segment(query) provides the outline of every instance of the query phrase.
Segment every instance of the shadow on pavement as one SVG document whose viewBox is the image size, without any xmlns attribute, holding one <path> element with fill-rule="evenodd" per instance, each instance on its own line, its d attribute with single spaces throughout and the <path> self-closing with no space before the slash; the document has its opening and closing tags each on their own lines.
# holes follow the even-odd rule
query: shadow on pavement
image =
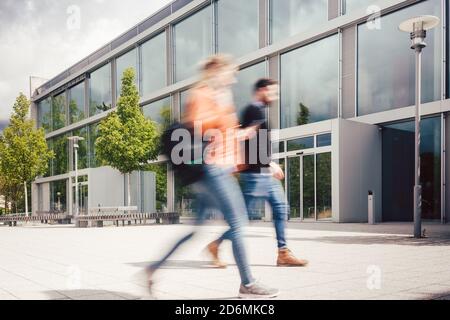
<svg viewBox="0 0 450 320">
<path fill-rule="evenodd" d="M 288 237 L 288 241 L 318 242 L 328 243 L 333 244 L 376 245 L 393 245 L 416 246 L 450 246 L 450 239 L 429 238 L 417 239 L 411 237 L 403 236 L 391 236 L 389 235 L 385 236 L 379 235 L 381 236 L 334 236 L 318 237 L 310 238 Z"/>
</svg>

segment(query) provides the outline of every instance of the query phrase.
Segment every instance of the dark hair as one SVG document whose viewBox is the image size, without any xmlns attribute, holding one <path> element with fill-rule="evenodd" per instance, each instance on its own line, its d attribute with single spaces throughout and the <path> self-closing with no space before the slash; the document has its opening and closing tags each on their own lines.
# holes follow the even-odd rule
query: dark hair
<svg viewBox="0 0 450 320">
<path fill-rule="evenodd" d="M 254 86 L 254 92 L 256 92 L 267 87 L 272 85 L 276 85 L 277 83 L 278 82 L 272 79 L 266 78 L 262 78 L 257 81 Z"/>
</svg>

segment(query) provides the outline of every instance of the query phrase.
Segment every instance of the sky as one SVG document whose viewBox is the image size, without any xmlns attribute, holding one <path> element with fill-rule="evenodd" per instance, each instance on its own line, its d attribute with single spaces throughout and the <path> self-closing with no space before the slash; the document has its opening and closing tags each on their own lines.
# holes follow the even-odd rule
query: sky
<svg viewBox="0 0 450 320">
<path fill-rule="evenodd" d="M 73 65 L 172 1 L 169 0 L 18 0 L 0 0 L 0 132 L 6 124 L 11 114 L 15 98 L 22 92 L 29 97 L 29 77 L 33 76 L 50 79 Z"/>
</svg>

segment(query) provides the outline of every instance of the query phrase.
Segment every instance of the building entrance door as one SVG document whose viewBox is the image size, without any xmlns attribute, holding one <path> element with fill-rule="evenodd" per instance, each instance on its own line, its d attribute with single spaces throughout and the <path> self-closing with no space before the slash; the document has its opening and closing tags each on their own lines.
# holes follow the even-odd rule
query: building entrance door
<svg viewBox="0 0 450 320">
<path fill-rule="evenodd" d="M 79 187 L 78 192 L 79 192 L 78 197 L 79 215 L 87 215 L 88 213 L 88 182 L 82 180 L 87 180 L 87 177 L 79 177 L 79 181 L 78 183 Z M 76 210 L 76 189 L 75 183 L 73 178 L 72 193 L 72 205 L 73 203 L 72 210 L 73 214 L 75 214 Z"/>
</svg>

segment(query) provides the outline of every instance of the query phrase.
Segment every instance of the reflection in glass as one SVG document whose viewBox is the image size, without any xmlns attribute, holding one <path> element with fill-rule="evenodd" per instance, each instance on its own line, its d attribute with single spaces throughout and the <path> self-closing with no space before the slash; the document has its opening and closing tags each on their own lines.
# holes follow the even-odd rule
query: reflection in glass
<svg viewBox="0 0 450 320">
<path fill-rule="evenodd" d="M 431 0 L 422 2 L 381 18 L 382 29 L 370 28 L 365 24 L 359 25 L 358 31 L 358 115 L 362 115 L 415 105 L 415 54 L 410 48 L 410 40 L 408 35 L 398 30 L 398 25 L 403 21 L 414 16 L 426 14 L 441 16 L 441 0 Z M 423 103 L 439 100 L 441 95 L 441 40 L 441 27 L 428 32 L 426 41 L 428 46 L 423 52 L 422 97 Z"/>
<path fill-rule="evenodd" d="M 45 174 L 44 173 L 44 177 L 49 177 L 53 175 L 53 159 L 49 159 L 47 166 L 47 170 Z M 53 150 L 53 143 L 52 139 L 48 139 L 46 142 L 49 150 Z"/>
<path fill-rule="evenodd" d="M 52 131 L 52 121 L 51 110 L 52 108 L 51 97 L 48 98 L 39 102 L 38 107 L 38 124 L 39 128 L 43 128 L 46 134 Z"/>
<path fill-rule="evenodd" d="M 52 109 L 53 127 L 53 131 L 57 130 L 66 126 L 66 97 L 65 93 L 62 93 L 57 96 L 53 97 L 52 102 Z"/>
<path fill-rule="evenodd" d="M 174 26 L 175 48 L 175 64 L 176 81 L 184 80 L 196 74 L 199 62 L 208 57 L 212 52 L 212 14 L 211 7 L 208 6 L 177 24 Z"/>
<path fill-rule="evenodd" d="M 167 178 L 168 168 L 166 163 L 161 164 L 156 164 L 148 166 L 148 171 L 154 172 L 156 176 L 156 210 L 159 212 L 167 212 Z"/>
<path fill-rule="evenodd" d="M 124 71 L 129 68 L 133 68 L 135 72 L 135 80 L 136 86 L 138 83 L 138 62 L 137 49 L 134 49 L 116 59 L 116 80 L 117 98 L 118 101 L 122 88 L 122 80 Z"/>
<path fill-rule="evenodd" d="M 298 139 L 287 141 L 287 148 L 288 152 L 307 149 L 314 148 L 314 137 L 312 136 L 310 137 L 300 138 Z"/>
<path fill-rule="evenodd" d="M 69 120 L 71 124 L 81 121 L 85 118 L 85 83 L 83 82 L 69 89 Z"/>
<path fill-rule="evenodd" d="M 68 151 L 69 153 L 68 146 L 68 135 L 67 134 L 53 138 L 53 150 L 55 154 L 55 158 L 53 160 L 53 175 L 59 175 L 64 174 L 68 172 Z"/>
<path fill-rule="evenodd" d="M 332 144 L 332 137 L 331 133 L 327 134 L 319 135 L 317 137 L 317 147 L 322 147 L 331 146 Z"/>
<path fill-rule="evenodd" d="M 413 205 L 414 165 L 415 125 L 413 121 L 409 121 L 387 126 L 383 128 L 383 206 L 383 221 L 413 221 Z M 441 117 L 423 119 L 421 123 L 421 174 L 422 198 L 422 218 L 427 219 L 441 219 L 441 213 L 441 128 Z"/>
<path fill-rule="evenodd" d="M 96 168 L 101 166 L 101 164 L 99 160 L 96 156 L 95 143 L 98 136 L 98 127 L 99 123 L 96 123 L 89 126 L 89 151 L 88 149 L 89 167 L 92 168 Z"/>
<path fill-rule="evenodd" d="M 184 216 L 195 216 L 195 194 L 189 186 L 182 186 L 180 179 L 176 174 L 175 177 L 175 210 L 179 213 Z"/>
<path fill-rule="evenodd" d="M 288 173 L 289 171 L 288 180 L 288 200 L 290 204 L 290 218 L 301 218 L 300 205 L 300 158 L 296 157 L 293 158 L 288 158 Z"/>
<path fill-rule="evenodd" d="M 378 1 L 376 0 L 343 0 L 345 14 L 347 14 L 351 13 L 356 10 L 361 9 L 367 9 L 372 5 L 373 5 Z M 373 10 L 367 11 L 369 13 L 373 13 Z"/>
<path fill-rule="evenodd" d="M 239 57 L 247 53 L 257 50 L 259 47 L 259 0 L 248 0 L 244 1 L 228 0 L 218 0 L 218 48 L 219 52 L 231 54 L 236 57 Z"/>
<path fill-rule="evenodd" d="M 166 59 L 166 34 L 164 32 L 160 34 L 144 43 L 141 47 L 142 68 L 141 71 L 141 95 L 145 96 L 166 86 L 167 82 L 166 69 L 167 64 Z"/>
<path fill-rule="evenodd" d="M 271 0 L 271 33 L 272 43 L 278 42 L 280 40 L 299 33 L 307 31 L 315 26 L 320 25 L 328 21 L 328 0 Z"/>
<path fill-rule="evenodd" d="M 265 77 L 266 71 L 266 66 L 264 62 L 263 62 L 241 70 L 237 75 L 237 82 L 233 88 L 236 109 L 239 117 L 241 118 L 242 114 L 245 109 L 253 100 L 253 89 L 256 82 L 261 78 Z"/>
<path fill-rule="evenodd" d="M 315 219 L 315 172 L 314 155 L 309 155 L 307 156 L 303 156 L 303 165 L 302 186 L 303 212 L 303 219 Z"/>
<path fill-rule="evenodd" d="M 282 129 L 335 118 L 338 116 L 338 96 L 339 80 L 338 69 L 339 45 L 337 36 L 332 36 L 314 43 L 290 52 L 281 56 L 281 125 Z"/>
<path fill-rule="evenodd" d="M 66 212 L 67 206 L 67 180 L 62 180 L 58 181 L 54 181 L 50 183 L 50 210 L 53 212 L 59 212 L 63 213 Z"/>
<path fill-rule="evenodd" d="M 72 136 L 78 136 L 84 138 L 84 140 L 79 141 L 78 144 L 79 145 L 78 152 L 78 170 L 84 169 L 88 167 L 88 138 L 87 129 L 88 128 L 84 127 L 79 129 L 72 132 Z M 73 162 L 72 168 L 75 168 L 75 159 L 73 154 L 73 158 L 74 164 Z"/>
<path fill-rule="evenodd" d="M 145 117 L 157 123 L 162 131 L 166 128 L 170 126 L 171 120 L 171 97 L 165 98 L 144 106 L 143 107 L 143 112 Z"/>
<path fill-rule="evenodd" d="M 180 113 L 181 117 L 182 117 L 186 110 L 186 105 L 189 94 L 189 90 L 185 90 L 180 93 Z"/>
<path fill-rule="evenodd" d="M 317 173 L 317 220 L 326 219 L 332 219 L 332 196 L 331 161 L 331 153 L 323 153 L 321 154 L 317 154 L 317 161 L 316 165 Z"/>
<path fill-rule="evenodd" d="M 111 108 L 112 97 L 111 88 L 111 68 L 109 63 L 101 68 L 93 72 L 90 77 L 90 117 L 108 110 Z"/>
</svg>

